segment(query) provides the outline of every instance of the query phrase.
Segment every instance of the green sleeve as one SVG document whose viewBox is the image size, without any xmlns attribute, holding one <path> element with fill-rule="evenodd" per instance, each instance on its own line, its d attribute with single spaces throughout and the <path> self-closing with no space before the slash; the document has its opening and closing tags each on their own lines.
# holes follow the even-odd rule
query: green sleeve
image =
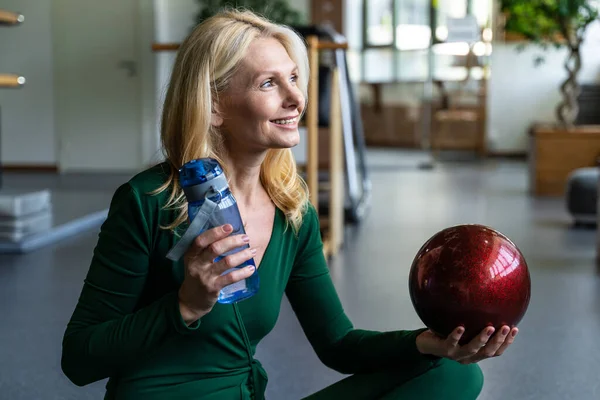
<svg viewBox="0 0 600 400">
<path fill-rule="evenodd" d="M 422 329 L 412 331 L 404 330 L 385 332 L 355 329 L 344 311 L 331 279 L 327 263 L 323 253 L 323 246 L 316 211 L 311 206 L 307 213 L 299 235 L 299 246 L 292 273 L 286 288 L 286 294 L 308 339 L 321 361 L 327 366 L 341 373 L 349 374 L 371 372 L 395 367 L 415 365 L 419 363 L 428 363 L 433 361 L 418 351 L 415 340 Z"/>
<path fill-rule="evenodd" d="M 157 211 L 148 206 L 148 200 L 144 201 L 128 182 L 117 189 L 111 202 L 108 215 L 101 228 L 90 266 L 77 304 L 64 334 L 61 365 L 64 373 L 76 385 L 82 386 L 117 374 L 119 369 L 160 345 L 172 335 L 186 334 L 200 327 L 198 322 L 189 327 L 183 321 L 179 311 L 177 292 L 170 293 L 144 308 L 136 309 L 148 273 L 151 250 L 151 227 L 155 222 Z"/>
</svg>

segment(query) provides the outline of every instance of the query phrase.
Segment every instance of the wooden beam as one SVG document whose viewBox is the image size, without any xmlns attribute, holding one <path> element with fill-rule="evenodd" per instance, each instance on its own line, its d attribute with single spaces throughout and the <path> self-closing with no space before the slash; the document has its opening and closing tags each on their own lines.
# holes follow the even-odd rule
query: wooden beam
<svg viewBox="0 0 600 400">
<path fill-rule="evenodd" d="M 329 200 L 329 210 L 330 228 L 329 232 L 331 244 L 330 253 L 333 256 L 337 254 L 343 243 L 344 217 L 344 197 L 345 197 L 344 184 L 343 138 L 341 120 L 340 80 L 338 68 L 334 68 L 332 72 L 331 85 L 330 122 L 330 129 L 329 136 L 330 142 L 329 146 L 330 154 L 329 158 L 330 163 L 329 174 L 330 183 Z"/>
<path fill-rule="evenodd" d="M 310 76 L 308 84 L 308 106 L 306 115 L 307 137 L 307 182 L 310 200 L 314 207 L 318 212 L 318 115 L 318 108 L 319 100 L 318 96 L 319 62 L 319 40 L 315 35 L 308 37 L 308 53 L 310 72 Z"/>
<path fill-rule="evenodd" d="M 318 44 L 318 49 L 321 50 L 331 50 L 344 49 L 348 49 L 348 45 L 347 42 L 339 43 L 327 41 L 319 41 Z"/>
<path fill-rule="evenodd" d="M 24 20 L 24 16 L 21 14 L 5 10 L 0 9 L 0 25 L 14 25 L 22 23 Z"/>
<path fill-rule="evenodd" d="M 16 88 L 20 87 L 24 85 L 26 80 L 23 76 L 12 74 L 0 74 L 0 88 Z"/>
<path fill-rule="evenodd" d="M 0 168 L 5 172 L 21 172 L 44 173 L 58 173 L 58 166 L 55 164 L 5 164 Z"/>
<path fill-rule="evenodd" d="M 178 50 L 181 44 L 179 43 L 153 43 L 152 46 L 152 51 L 157 52 L 170 51 L 174 51 Z"/>
</svg>

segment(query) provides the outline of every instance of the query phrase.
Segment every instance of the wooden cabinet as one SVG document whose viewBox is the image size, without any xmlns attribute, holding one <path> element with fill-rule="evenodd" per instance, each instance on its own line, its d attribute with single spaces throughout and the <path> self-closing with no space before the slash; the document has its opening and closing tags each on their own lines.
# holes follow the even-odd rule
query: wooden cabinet
<svg viewBox="0 0 600 400">
<path fill-rule="evenodd" d="M 365 141 L 368 146 L 394 147 L 413 148 L 418 146 L 418 138 L 420 127 L 420 108 L 408 105 L 386 105 L 379 107 L 374 107 L 368 104 L 361 104 L 361 112 Z"/>
<path fill-rule="evenodd" d="M 530 132 L 530 154 L 529 167 L 530 187 L 532 194 L 540 196 L 562 196 L 565 191 L 569 174 L 579 168 L 595 166 L 600 155 L 600 126 L 577 126 L 570 130 L 561 129 L 554 126 L 535 125 Z"/>
</svg>

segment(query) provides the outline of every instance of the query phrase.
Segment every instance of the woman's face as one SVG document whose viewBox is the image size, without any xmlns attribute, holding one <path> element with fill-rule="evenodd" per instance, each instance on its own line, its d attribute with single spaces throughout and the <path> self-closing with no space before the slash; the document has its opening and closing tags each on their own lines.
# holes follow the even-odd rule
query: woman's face
<svg viewBox="0 0 600 400">
<path fill-rule="evenodd" d="M 221 96 L 216 108 L 219 116 L 213 119 L 213 124 L 219 126 L 225 137 L 229 150 L 240 151 L 262 152 L 270 148 L 291 148 L 299 143 L 298 121 L 305 104 L 305 99 L 297 84 L 298 68 L 280 42 L 272 38 L 260 38 L 253 42 L 232 79 L 228 88 Z"/>
</svg>

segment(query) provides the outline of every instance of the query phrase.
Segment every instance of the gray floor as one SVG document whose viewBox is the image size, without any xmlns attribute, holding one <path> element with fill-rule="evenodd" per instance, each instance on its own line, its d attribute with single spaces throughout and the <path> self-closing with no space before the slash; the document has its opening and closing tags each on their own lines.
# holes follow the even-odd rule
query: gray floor
<svg viewBox="0 0 600 400">
<path fill-rule="evenodd" d="M 420 323 L 411 305 L 407 290 L 407 277 L 412 258 L 424 241 L 440 229 L 458 223 L 483 223 L 502 231 L 514 240 L 527 258 L 532 276 L 532 298 L 529 310 L 520 326 L 521 332 L 512 348 L 502 357 L 480 363 L 486 378 L 481 400 L 512 399 L 599 399 L 600 342 L 597 338 L 600 331 L 600 281 L 594 261 L 596 230 L 573 230 L 561 199 L 533 199 L 527 195 L 527 165 L 518 162 L 446 163 L 426 172 L 415 168 L 422 156 L 386 151 L 371 151 L 368 162 L 372 165 L 373 201 L 368 218 L 358 227 L 348 229 L 344 252 L 332 262 L 331 271 L 346 311 L 357 327 L 383 330 L 421 327 Z M 69 383 L 60 372 L 60 343 L 63 330 L 78 296 L 96 239 L 96 232 L 92 231 L 30 254 L 21 256 L 5 255 L 0 258 L 0 399 L 102 399 L 103 381 L 80 389 Z M 296 399 L 341 379 L 341 375 L 322 366 L 308 345 L 286 301 L 276 328 L 260 346 L 257 356 L 264 364 L 270 376 L 268 395 L 270 399 Z M 102 183 L 107 193 L 114 188 L 120 177 L 107 177 Z M 99 189 L 97 184 L 76 190 Z M 61 185 L 70 186 L 67 178 Z"/>
</svg>

